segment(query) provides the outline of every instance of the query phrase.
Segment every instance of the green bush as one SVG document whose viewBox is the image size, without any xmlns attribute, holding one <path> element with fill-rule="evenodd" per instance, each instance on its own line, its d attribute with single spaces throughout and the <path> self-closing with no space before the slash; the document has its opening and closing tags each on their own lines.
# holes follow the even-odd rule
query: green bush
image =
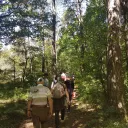
<svg viewBox="0 0 128 128">
<path fill-rule="evenodd" d="M 115 121 L 111 120 L 110 122 L 110 119 L 108 123 L 107 124 L 106 122 L 107 126 L 103 128 L 128 128 L 128 124 L 124 123 L 126 122 Z"/>
<path fill-rule="evenodd" d="M 101 86 L 99 81 L 97 80 L 96 80 L 90 76 L 89 75 L 86 79 L 79 81 L 78 86 L 79 84 L 78 89 L 79 99 L 87 103 L 94 104 L 101 104 L 103 100 L 102 86 Z"/>
<path fill-rule="evenodd" d="M 15 87 L 14 92 L 13 100 L 26 100 L 27 98 L 27 93 L 23 91 L 25 90 L 23 88 L 19 88 Z"/>
</svg>

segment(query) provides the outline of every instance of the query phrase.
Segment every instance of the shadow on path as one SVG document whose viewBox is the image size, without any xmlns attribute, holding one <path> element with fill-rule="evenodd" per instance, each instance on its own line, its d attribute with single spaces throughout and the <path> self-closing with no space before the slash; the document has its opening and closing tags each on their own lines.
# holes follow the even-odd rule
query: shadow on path
<svg viewBox="0 0 128 128">
<path fill-rule="evenodd" d="M 76 98 L 72 100 L 72 104 L 71 111 L 70 113 L 66 113 L 65 120 L 63 123 L 61 122 L 60 128 L 97 128 L 101 127 L 97 125 L 101 125 L 102 120 L 101 123 L 98 115 L 97 117 L 97 111 L 93 110 L 95 109 L 89 108 L 87 104 L 82 104 L 76 100 L 78 99 Z M 28 119 L 23 122 L 19 128 L 33 128 L 33 124 L 31 120 L 32 119 Z M 54 117 L 54 115 L 49 121 L 45 123 L 45 128 L 55 128 Z"/>
</svg>

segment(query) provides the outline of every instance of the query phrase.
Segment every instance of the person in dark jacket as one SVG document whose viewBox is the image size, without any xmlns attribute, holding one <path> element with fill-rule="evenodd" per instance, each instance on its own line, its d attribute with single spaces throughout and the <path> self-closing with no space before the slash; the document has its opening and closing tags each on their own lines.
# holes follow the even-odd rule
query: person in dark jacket
<svg viewBox="0 0 128 128">
<path fill-rule="evenodd" d="M 72 95 L 74 88 L 74 83 L 71 78 L 70 75 L 66 75 L 65 85 L 66 85 L 69 96 L 69 101 L 68 108 L 68 112 L 70 112 L 71 108 Z"/>
</svg>

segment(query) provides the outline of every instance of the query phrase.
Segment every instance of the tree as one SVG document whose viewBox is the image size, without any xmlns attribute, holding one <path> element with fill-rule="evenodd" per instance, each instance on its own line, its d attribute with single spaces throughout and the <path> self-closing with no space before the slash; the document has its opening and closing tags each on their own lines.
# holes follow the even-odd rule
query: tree
<svg viewBox="0 0 128 128">
<path fill-rule="evenodd" d="M 5 2 L 1 5 L 0 13 L 1 11 L 0 15 L 1 19 L 0 17 L 1 22 L 0 27 L 0 37 L 1 41 L 7 44 L 10 43 L 12 43 L 16 38 L 21 37 L 30 37 L 34 38 L 39 37 L 41 33 L 40 33 L 43 28 L 47 21 L 47 25 L 49 25 L 48 15 L 50 14 L 48 13 L 46 8 L 47 4 L 47 2 L 43 0 L 36 1 L 36 0 L 29 1 L 31 0 L 24 1 L 12 0 L 11 0 L 7 2 Z"/>
<path fill-rule="evenodd" d="M 52 24 L 53 37 L 52 44 L 53 50 L 52 55 L 53 63 L 52 61 L 53 65 L 53 72 L 56 73 L 57 73 L 57 69 L 56 71 L 57 67 L 56 66 L 57 62 L 57 58 L 56 47 L 56 1 L 54 0 L 52 0 L 53 16 L 52 22 L 53 26 Z"/>
<path fill-rule="evenodd" d="M 121 18 L 122 29 L 123 27 L 122 32 L 123 30 L 122 35 L 122 39 L 125 43 L 125 47 L 126 57 L 126 63 L 127 61 L 126 66 L 126 70 L 128 73 L 128 1 L 124 0 L 121 0 L 121 12 L 122 20 Z"/>
<path fill-rule="evenodd" d="M 121 43 L 120 40 L 121 35 L 120 34 L 120 14 L 121 10 L 120 5 L 120 0 L 112 0 L 114 1 L 108 0 L 108 31 L 109 29 L 108 35 L 108 39 L 107 56 L 107 91 L 108 101 L 108 105 L 112 106 L 115 109 L 126 114 L 125 110 L 124 101 L 124 85 L 123 74 L 124 76 L 122 69 L 122 56 L 120 44 Z"/>
</svg>

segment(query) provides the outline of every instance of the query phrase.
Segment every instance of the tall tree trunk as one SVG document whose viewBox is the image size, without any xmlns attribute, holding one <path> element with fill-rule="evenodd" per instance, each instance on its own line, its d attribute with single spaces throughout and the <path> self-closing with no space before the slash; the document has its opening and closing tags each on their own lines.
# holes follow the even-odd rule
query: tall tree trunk
<svg viewBox="0 0 128 128">
<path fill-rule="evenodd" d="M 98 70 L 99 74 L 97 75 L 99 75 L 99 79 L 101 83 L 103 90 L 103 94 L 106 100 L 107 98 L 107 91 L 106 87 L 107 89 L 106 84 L 106 74 L 104 68 L 104 63 L 102 55 L 98 60 L 99 68 L 98 67 L 99 71 Z M 106 101 L 104 101 L 104 102 L 106 106 Z"/>
<path fill-rule="evenodd" d="M 123 18 L 122 22 L 123 20 L 122 24 L 124 29 L 123 31 L 125 32 L 121 34 L 123 35 L 122 39 L 124 39 L 126 51 L 126 66 L 125 75 L 126 73 L 125 79 L 127 79 L 128 81 L 128 1 L 126 0 L 121 0 L 121 15 Z M 126 115 L 125 113 L 126 117 L 127 121 L 128 120 L 127 117 L 128 119 L 127 115 L 127 111 L 125 111 Z"/>
<path fill-rule="evenodd" d="M 124 38 L 126 53 L 126 65 L 125 70 L 126 68 L 125 73 L 125 79 L 128 81 L 128 1 L 126 0 L 121 0 L 122 14 L 124 21 L 123 19 L 124 23 L 123 25 L 124 31 L 123 29 L 124 34 L 123 32 L 124 37 L 123 40 Z M 128 82 L 127 83 L 125 84 L 128 84 Z"/>
<path fill-rule="evenodd" d="M 52 25 L 53 33 L 53 37 L 52 44 L 53 50 L 52 54 L 53 58 L 52 56 L 53 59 L 52 64 L 53 62 L 52 69 L 53 67 L 53 72 L 56 73 L 57 69 L 56 71 L 57 67 L 56 66 L 57 62 L 57 58 L 56 47 L 56 9 L 54 8 L 56 8 L 55 4 L 56 6 L 55 1 L 56 0 L 53 0 L 53 5 L 52 3 L 53 9 L 53 27 Z"/>
<path fill-rule="evenodd" d="M 122 57 L 120 45 L 120 0 L 108 0 L 108 26 L 109 31 L 108 38 L 107 57 L 107 88 L 108 104 L 110 105 L 120 112 L 121 112 L 125 113 L 124 98 L 123 93 L 124 95 L 124 86 L 123 82 L 124 82 L 123 78 L 122 65 Z"/>
<path fill-rule="evenodd" d="M 124 33 L 124 38 L 126 50 L 126 63 L 127 61 L 126 69 L 128 72 L 128 1 L 126 0 L 121 0 L 121 6 L 123 19 L 124 23 L 123 21 L 124 32 L 123 35 Z"/>
<path fill-rule="evenodd" d="M 45 70 L 45 49 L 44 36 L 44 28 L 43 31 L 43 35 L 42 48 L 43 46 L 42 51 L 42 71 L 44 74 Z"/>
<path fill-rule="evenodd" d="M 23 71 L 23 84 L 25 82 L 26 72 L 28 60 L 28 58 L 25 58 L 25 61 Z"/>
<path fill-rule="evenodd" d="M 15 59 L 13 60 L 14 64 L 14 82 L 15 84 L 16 74 L 16 64 Z"/>
<path fill-rule="evenodd" d="M 10 59 L 13 63 L 13 81 L 15 84 L 16 76 L 16 63 L 15 58 L 10 58 Z"/>
<path fill-rule="evenodd" d="M 83 1 L 84 0 L 77 0 L 77 10 L 79 14 L 78 15 L 79 31 L 80 29 L 79 35 L 79 39 L 78 43 L 80 43 L 80 54 L 81 52 L 80 56 L 83 61 L 85 51 L 85 40 L 83 40 L 84 35 L 83 31 L 83 27 L 82 14 L 82 9 L 81 5 Z M 85 68 L 84 61 L 83 64 L 80 65 L 80 70 L 82 75 L 85 70 Z"/>
<path fill-rule="evenodd" d="M 25 82 L 26 72 L 28 61 L 28 57 L 27 56 L 28 52 L 26 47 L 25 44 L 26 43 L 23 44 L 24 48 L 24 55 L 25 61 L 23 71 L 23 84 Z"/>
<path fill-rule="evenodd" d="M 34 58 L 33 55 L 30 59 L 30 73 L 33 73 L 33 62 Z"/>
<path fill-rule="evenodd" d="M 125 28 L 124 35 L 125 37 L 124 38 L 126 50 L 126 63 L 127 61 L 126 69 L 128 72 L 128 25 L 126 23 Z"/>
</svg>

